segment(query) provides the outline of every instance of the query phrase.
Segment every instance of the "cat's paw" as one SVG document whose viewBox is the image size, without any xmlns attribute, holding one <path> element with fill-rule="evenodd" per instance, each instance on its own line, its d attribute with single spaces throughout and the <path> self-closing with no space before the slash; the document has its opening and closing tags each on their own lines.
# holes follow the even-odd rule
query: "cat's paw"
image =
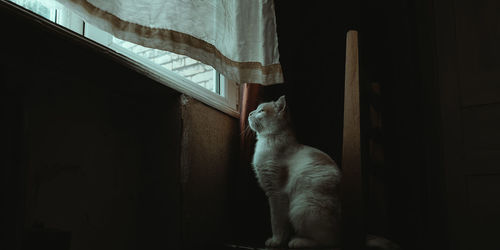
<svg viewBox="0 0 500 250">
<path fill-rule="evenodd" d="M 304 238 L 295 237 L 288 243 L 288 247 L 291 248 L 310 248 L 315 247 L 318 245 L 314 241 Z"/>
<path fill-rule="evenodd" d="M 271 248 L 283 246 L 286 243 L 285 240 L 277 237 L 272 237 L 266 240 L 265 245 L 267 247 L 271 247 Z"/>
</svg>

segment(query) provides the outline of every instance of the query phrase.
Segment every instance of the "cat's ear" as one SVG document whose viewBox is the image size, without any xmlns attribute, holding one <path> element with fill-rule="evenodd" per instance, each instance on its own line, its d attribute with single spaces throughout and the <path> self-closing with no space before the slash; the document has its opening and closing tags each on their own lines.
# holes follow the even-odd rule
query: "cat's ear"
<svg viewBox="0 0 500 250">
<path fill-rule="evenodd" d="M 282 96 L 275 102 L 277 109 L 278 112 L 280 113 L 284 111 L 285 111 L 286 107 L 286 100 L 284 95 Z"/>
</svg>

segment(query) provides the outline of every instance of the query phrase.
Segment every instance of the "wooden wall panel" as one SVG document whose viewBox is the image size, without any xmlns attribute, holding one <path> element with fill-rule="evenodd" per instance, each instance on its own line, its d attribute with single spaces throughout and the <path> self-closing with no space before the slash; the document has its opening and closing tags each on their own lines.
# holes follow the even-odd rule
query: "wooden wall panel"
<svg viewBox="0 0 500 250">
<path fill-rule="evenodd" d="M 467 249 L 474 249 L 489 250 L 500 249 L 500 241 L 498 241 L 498 225 L 500 225 L 500 175 L 479 175 L 475 176 L 467 176 L 467 189 L 469 217 L 463 219 L 467 220 L 469 225 L 475 225 L 470 231 Z"/>
<path fill-rule="evenodd" d="M 230 241 L 228 227 L 230 227 L 229 215 L 229 193 L 232 188 L 229 181 L 231 168 L 236 166 L 238 143 L 238 120 L 233 118 L 194 99 L 183 95 L 181 99 L 182 132 L 181 153 L 181 166 L 180 180 L 182 188 L 182 239 L 183 249 L 206 249 L 215 247 L 223 242 Z M 246 225 L 235 225 L 241 227 Z"/>
<path fill-rule="evenodd" d="M 499 165 L 500 159 L 500 104 L 480 106 L 463 109 L 462 114 L 463 120 L 464 146 L 465 168 L 468 173 L 500 173 L 500 169 Z"/>
<path fill-rule="evenodd" d="M 498 223 L 500 217 L 498 200 L 500 187 L 499 182 L 500 160 L 500 77 L 500 2 L 493 0 L 468 1 L 464 0 L 434 1 L 435 10 L 438 71 L 437 78 L 440 87 L 442 124 L 443 160 L 446 173 L 447 203 L 449 239 L 449 249 L 499 249 L 496 237 L 500 234 Z"/>
<path fill-rule="evenodd" d="M 500 102 L 500 85 L 498 81 L 500 77 L 500 1 L 494 0 L 478 0 L 474 1 L 466 0 L 455 0 L 456 12 L 455 16 L 456 20 L 456 33 L 459 74 L 460 79 L 459 81 L 462 100 L 462 105 L 467 106 Z"/>
</svg>

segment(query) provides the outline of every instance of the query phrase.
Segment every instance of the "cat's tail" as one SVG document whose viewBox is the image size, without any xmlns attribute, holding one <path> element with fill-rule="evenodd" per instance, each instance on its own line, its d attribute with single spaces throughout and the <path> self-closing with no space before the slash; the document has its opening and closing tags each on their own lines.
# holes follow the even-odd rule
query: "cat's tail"
<svg viewBox="0 0 500 250">
<path fill-rule="evenodd" d="M 370 249 L 383 250 L 401 250 L 401 249 L 399 245 L 385 238 L 378 236 L 372 235 L 368 235 L 367 238 L 366 242 L 366 246 Z"/>
</svg>

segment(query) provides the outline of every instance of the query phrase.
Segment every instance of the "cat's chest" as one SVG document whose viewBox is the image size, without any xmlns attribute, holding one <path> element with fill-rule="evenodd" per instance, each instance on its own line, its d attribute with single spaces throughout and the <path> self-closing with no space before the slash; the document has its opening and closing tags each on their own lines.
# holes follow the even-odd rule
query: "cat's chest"
<svg viewBox="0 0 500 250">
<path fill-rule="evenodd" d="M 283 189 L 287 181 L 288 177 L 288 173 L 285 161 L 282 159 L 283 157 L 268 148 L 262 147 L 256 147 L 253 159 L 253 168 L 256 174 L 256 176 L 261 187 L 267 192 L 275 192 Z"/>
<path fill-rule="evenodd" d="M 277 178 L 281 178 L 285 169 L 287 164 L 284 155 L 279 153 L 279 150 L 269 146 L 264 143 L 261 143 L 256 145 L 255 151 L 252 163 L 254 170 L 256 173 L 258 178 L 262 180 L 266 180 L 273 181 Z"/>
<path fill-rule="evenodd" d="M 264 142 L 260 142 L 258 141 L 256 145 L 252 163 L 256 167 L 263 165 L 272 165 L 277 164 L 279 163 L 277 162 L 281 160 L 280 158 L 281 158 L 277 152 L 278 151 Z"/>
</svg>

